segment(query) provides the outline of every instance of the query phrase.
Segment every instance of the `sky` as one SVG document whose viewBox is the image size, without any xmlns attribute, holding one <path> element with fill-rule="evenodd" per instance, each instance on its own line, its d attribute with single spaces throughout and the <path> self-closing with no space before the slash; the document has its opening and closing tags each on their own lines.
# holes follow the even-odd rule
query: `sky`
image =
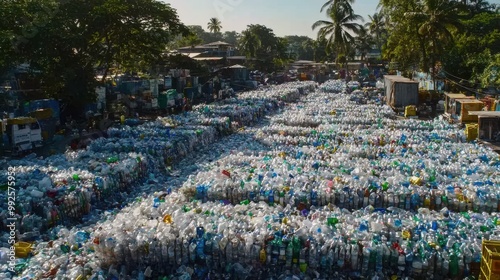
<svg viewBox="0 0 500 280">
<path fill-rule="evenodd" d="M 207 31 L 207 24 L 210 18 L 215 17 L 219 18 L 223 27 L 222 32 L 229 31 L 235 31 L 240 32 L 246 29 L 247 25 L 252 24 L 261 24 L 273 29 L 276 36 L 297 35 L 302 35 L 316 38 L 316 31 L 313 31 L 311 27 L 315 21 L 322 19 L 326 19 L 324 12 L 320 14 L 320 9 L 327 0 L 165 0 L 164 2 L 169 3 L 172 7 L 176 9 L 180 19 L 185 25 L 200 25 Z M 366 19 L 369 14 L 375 14 L 378 0 L 356 0 L 353 6 L 354 11 Z"/>
<path fill-rule="evenodd" d="M 316 38 L 317 30 L 313 31 L 311 27 L 316 20 L 326 19 L 325 13 L 320 13 L 320 9 L 327 0 L 163 0 L 177 10 L 180 20 L 187 25 L 200 25 L 207 31 L 207 24 L 210 18 L 215 17 L 219 18 L 222 24 L 222 32 L 229 31 L 235 31 L 240 32 L 246 29 L 247 25 L 252 24 L 261 24 L 273 29 L 275 34 L 280 37 L 288 35 L 302 35 Z M 356 0 L 353 6 L 354 11 L 368 20 L 368 15 L 373 15 L 376 11 L 379 0 Z M 490 3 L 500 4 L 500 0 L 489 0 Z"/>
</svg>

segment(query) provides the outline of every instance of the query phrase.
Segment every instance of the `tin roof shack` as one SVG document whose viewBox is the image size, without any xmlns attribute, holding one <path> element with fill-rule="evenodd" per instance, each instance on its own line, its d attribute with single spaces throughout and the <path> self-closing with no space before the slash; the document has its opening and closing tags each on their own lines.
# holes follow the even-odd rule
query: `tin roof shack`
<svg viewBox="0 0 500 280">
<path fill-rule="evenodd" d="M 469 111 L 469 116 L 478 116 L 478 127 L 479 131 L 478 136 L 479 140 L 487 141 L 492 142 L 500 142 L 500 111 Z"/>
<path fill-rule="evenodd" d="M 386 100 L 387 104 L 393 108 L 398 108 L 405 107 L 409 105 L 418 105 L 419 97 L 419 83 L 417 82 L 401 76 L 390 75 L 386 75 L 384 78 L 385 82 Z"/>
<path fill-rule="evenodd" d="M 452 117 L 456 117 L 459 123 L 466 123 L 477 122 L 478 120 L 478 116 L 476 115 L 470 115 L 469 112 L 474 111 L 480 111 L 484 108 L 484 103 L 478 100 L 474 99 L 456 99 L 455 102 L 455 111 Z"/>
<path fill-rule="evenodd" d="M 463 94 L 459 93 L 460 94 L 454 93 L 445 93 L 445 104 L 444 102 L 445 110 L 445 114 L 451 115 L 454 114 L 455 108 L 455 100 L 458 99 L 475 99 L 475 98 L 471 96 L 467 96 Z"/>
</svg>

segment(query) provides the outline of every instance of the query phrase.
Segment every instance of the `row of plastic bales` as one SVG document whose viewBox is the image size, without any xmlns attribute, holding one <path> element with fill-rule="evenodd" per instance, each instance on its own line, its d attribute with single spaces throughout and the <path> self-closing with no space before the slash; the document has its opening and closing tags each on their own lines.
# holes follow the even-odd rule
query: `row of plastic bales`
<svg viewBox="0 0 500 280">
<path fill-rule="evenodd" d="M 20 237 L 29 241 L 48 229 L 56 225 L 80 222 L 83 216 L 89 213 L 92 206 L 102 202 L 104 198 L 114 193 L 131 187 L 133 183 L 139 181 L 146 173 L 148 162 L 139 154 L 130 153 L 102 159 L 102 155 L 87 160 L 86 169 L 83 164 L 74 165 L 77 168 L 63 168 L 60 162 L 53 166 L 50 160 L 32 161 L 30 165 L 9 165 L 16 180 L 15 190 L 16 200 L 15 210 L 16 228 Z M 7 207 L 2 208 L 1 218 L 2 230 L 6 230 L 7 219 L 12 217 L 8 215 Z M 71 162 L 65 162 L 66 166 Z"/>
<path fill-rule="evenodd" d="M 33 278 L 46 273 L 50 267 L 60 265 L 56 276 L 70 275 L 72 279 L 87 276 L 94 280 L 100 277 L 141 279 L 171 275 L 185 279 L 219 279 L 224 278 L 261 279 L 294 277 L 298 279 L 326 279 L 411 277 L 437 279 L 462 278 L 477 274 L 481 239 L 498 238 L 496 213 L 453 212 L 447 207 L 435 212 L 425 199 L 412 207 L 413 195 L 435 192 L 435 202 L 440 191 L 447 190 L 446 197 L 453 194 L 465 202 L 472 194 L 456 191 L 463 189 L 463 183 L 455 187 L 452 183 L 467 178 L 472 183 L 482 179 L 486 191 L 490 184 L 496 185 L 497 159 L 487 149 L 462 143 L 451 135 L 458 131 L 435 122 L 436 132 L 419 138 L 419 134 L 429 130 L 430 124 L 417 122 L 408 124 L 390 120 L 394 127 L 384 126 L 387 116 L 380 115 L 386 108 L 366 110 L 375 125 L 355 124 L 358 130 L 354 132 L 353 123 L 342 127 L 342 119 L 333 125 L 318 117 L 319 125 L 312 128 L 300 114 L 303 110 L 314 116 L 311 106 L 316 106 L 318 113 L 329 118 L 342 117 L 342 103 L 332 106 L 322 106 L 320 100 L 343 101 L 344 95 L 330 95 L 318 92 L 310 95 L 297 105 L 288 106 L 284 113 L 291 119 L 297 115 L 299 128 L 279 124 L 280 114 L 271 119 L 271 124 L 247 129 L 242 133 L 251 137 L 247 145 L 229 138 L 224 141 L 224 145 L 234 147 L 257 146 L 252 141 L 268 144 L 269 149 L 256 153 L 241 152 L 205 163 L 199 173 L 188 177 L 180 191 L 154 193 L 153 197 L 145 196 L 118 212 L 109 212 L 105 221 L 84 230 L 58 231 L 60 238 L 51 244 L 41 244 L 37 247 L 45 250 L 45 255 L 38 254 L 23 275 Z M 340 199 L 342 193 L 351 195 L 355 189 L 363 189 L 363 204 L 350 207 L 356 211 L 348 211 L 351 199 Z M 277 132 L 280 137 L 294 134 L 305 138 L 293 143 L 276 143 L 270 140 Z M 398 190 L 403 190 L 405 205 L 400 203 L 402 197 L 398 195 L 398 208 L 392 207 L 389 198 L 392 191 L 395 203 Z M 450 157 L 469 170 L 448 168 Z M 394 150 L 384 151 L 387 158 L 372 150 L 392 146 Z M 391 136 L 380 142 L 383 130 L 392 132 Z M 276 198 L 274 190 L 285 193 L 283 200 Z M 330 189 L 330 201 L 320 194 Z M 428 141 L 431 150 L 425 151 L 422 141 Z M 397 125 L 411 128 L 404 132 L 398 131 Z M 411 193 L 408 209 L 406 189 Z M 444 188 L 442 182 L 450 183 L 453 188 Z M 256 196 L 249 200 L 252 190 Z M 417 131 L 409 137 L 411 131 Z"/>
<path fill-rule="evenodd" d="M 89 234 L 86 250 L 94 251 L 100 261 L 99 268 L 120 267 L 126 264 L 124 275 L 134 274 L 139 279 L 149 270 L 152 277 L 173 274 L 178 267 L 184 266 L 193 268 L 195 279 L 201 279 L 210 273 L 214 275 L 228 273 L 247 279 L 259 279 L 288 274 L 312 276 L 321 279 L 332 279 L 339 276 L 388 278 L 392 276 L 429 277 L 437 275 L 444 279 L 456 277 L 462 279 L 475 273 L 480 259 L 482 238 L 499 237 L 496 231 L 498 216 L 471 212 L 455 213 L 446 210 L 410 212 L 396 208 L 376 209 L 369 207 L 353 212 L 334 207 L 319 208 L 306 212 L 290 207 L 272 207 L 263 203 L 245 203 L 238 205 L 211 202 L 200 203 L 174 193 L 169 195 L 139 202 L 123 210 L 108 222 L 98 225 L 99 230 Z M 251 271 L 260 271 L 261 274 L 251 276 Z"/>
<path fill-rule="evenodd" d="M 274 148 L 263 156 L 234 155 L 224 159 L 209 172 L 199 173 L 194 179 L 185 183 L 184 188 L 196 198 L 205 201 L 227 200 L 236 204 L 246 200 L 255 202 L 278 203 L 284 206 L 290 204 L 307 208 L 327 205 L 331 203 L 350 210 L 355 210 L 371 205 L 375 207 L 397 207 L 408 210 L 417 210 L 422 207 L 439 210 L 445 207 L 453 211 L 497 212 L 499 208 L 499 159 L 494 152 L 476 144 L 461 143 L 457 137 L 459 130 L 437 121 L 432 122 L 433 130 L 428 129 L 429 125 L 422 125 L 412 130 L 389 130 L 375 126 L 369 129 L 355 129 L 343 124 L 332 126 L 327 124 L 311 128 L 311 123 L 305 123 L 301 126 L 287 126 L 280 123 L 282 119 L 291 120 L 304 111 L 299 103 L 294 108 L 271 119 L 271 124 L 255 131 L 256 139 Z M 331 108 L 314 105 L 318 115 Z M 338 123 L 342 123 L 344 118 L 337 113 Z M 316 100 L 315 95 L 308 95 L 307 100 Z M 362 106 L 359 110 L 371 113 Z M 221 175 L 224 169 L 227 176 Z M 368 120 L 374 122 L 373 117 Z"/>
<path fill-rule="evenodd" d="M 67 152 L 65 156 L 56 156 L 43 159 L 32 158 L 19 161 L 11 161 L 3 163 L 2 181 L 8 182 L 6 168 L 11 167 L 16 175 L 18 200 L 16 205 L 17 223 L 16 229 L 28 239 L 58 224 L 78 223 L 95 206 L 119 207 L 121 198 L 111 200 L 116 194 L 132 191 L 134 186 L 142 182 L 153 174 L 165 173 L 165 167 L 169 167 L 198 148 L 208 145 L 220 137 L 232 132 L 229 118 L 223 114 L 210 113 L 210 116 L 194 112 L 175 119 L 160 118 L 156 121 L 133 127 L 126 126 L 109 129 L 109 138 L 101 138 L 91 143 L 87 150 L 78 152 Z M 246 99 L 234 99 L 234 103 L 241 102 L 240 110 L 246 114 L 255 115 L 259 110 L 269 112 L 277 107 L 268 105 L 273 95 L 261 94 L 261 100 L 253 98 L 250 106 L 246 106 Z M 295 92 L 299 87 L 313 89 L 313 84 L 296 84 L 272 88 L 267 92 Z M 0 215 L 1 229 L 6 230 L 8 214 L 5 207 Z M 225 106 L 224 104 L 214 104 L 210 107 Z M 242 121 L 235 117 L 234 121 Z M 5 196 L 6 192 L 0 195 Z"/>
</svg>

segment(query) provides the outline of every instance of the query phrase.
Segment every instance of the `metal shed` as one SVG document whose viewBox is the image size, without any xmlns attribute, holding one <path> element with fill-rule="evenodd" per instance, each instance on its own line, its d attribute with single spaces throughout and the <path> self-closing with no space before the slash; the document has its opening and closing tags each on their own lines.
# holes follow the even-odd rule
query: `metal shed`
<svg viewBox="0 0 500 280">
<path fill-rule="evenodd" d="M 480 140 L 498 142 L 500 142 L 500 111 L 470 111 L 468 115 L 473 115 L 478 117 L 478 126 L 479 131 L 478 136 Z"/>
<path fill-rule="evenodd" d="M 419 83 L 417 82 L 401 76 L 389 75 L 385 76 L 384 75 L 386 96 L 386 101 L 388 105 L 394 108 L 399 107 L 404 107 L 410 105 L 418 105 L 419 99 Z"/>
</svg>

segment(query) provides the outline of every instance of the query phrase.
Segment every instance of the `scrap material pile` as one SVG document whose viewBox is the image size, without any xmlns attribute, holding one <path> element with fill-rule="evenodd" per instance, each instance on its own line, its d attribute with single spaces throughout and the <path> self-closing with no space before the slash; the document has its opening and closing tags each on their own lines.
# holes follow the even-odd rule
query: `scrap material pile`
<svg viewBox="0 0 500 280">
<path fill-rule="evenodd" d="M 200 106 L 185 116 L 163 119 L 134 128 L 116 129 L 110 132 L 111 138 L 94 142 L 87 151 L 46 159 L 48 169 L 35 159 L 30 162 L 12 162 L 27 187 L 19 207 L 21 233 L 45 237 L 36 241 L 31 259 L 19 260 L 19 276 L 31 279 L 52 274 L 56 276 L 118 279 L 142 279 L 169 276 L 174 279 L 267 279 L 274 277 L 306 279 L 379 278 L 401 277 L 440 279 L 469 277 L 478 273 L 482 240 L 500 238 L 498 215 L 500 191 L 500 160 L 497 154 L 475 143 L 466 143 L 463 131 L 441 120 L 426 121 L 396 119 L 391 109 L 381 104 L 377 93 L 346 92 L 348 85 L 340 81 L 329 81 L 315 92 L 313 83 L 296 83 L 246 94 L 214 105 Z M 81 211 L 65 215 L 84 223 L 77 227 L 55 226 L 64 215 L 48 215 L 53 210 L 61 214 L 60 205 L 74 205 Z M 231 135 L 223 136 L 235 130 L 233 126 L 246 126 Z M 39 213 L 32 206 L 47 203 Z M 103 203 L 110 210 L 96 213 Z M 69 200 L 78 194 L 83 198 Z"/>
</svg>

